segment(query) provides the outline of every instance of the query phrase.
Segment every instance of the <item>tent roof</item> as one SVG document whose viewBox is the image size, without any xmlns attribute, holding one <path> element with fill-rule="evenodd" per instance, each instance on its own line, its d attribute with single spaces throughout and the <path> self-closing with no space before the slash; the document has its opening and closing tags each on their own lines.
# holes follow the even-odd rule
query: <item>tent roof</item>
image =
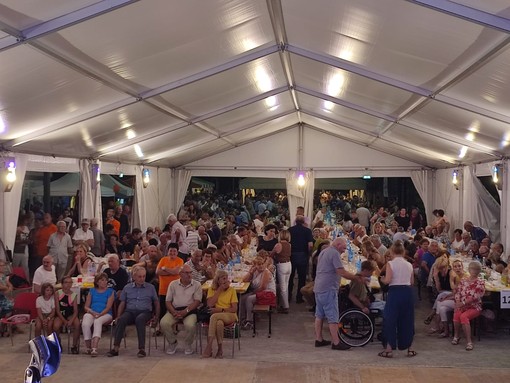
<svg viewBox="0 0 510 383">
<path fill-rule="evenodd" d="M 251 167 L 326 168 L 441 168 L 497 160 L 510 154 L 510 85 L 510 8 L 507 1 L 371 0 L 346 1 L 318 0 L 241 0 L 179 1 L 157 0 L 64 1 L 6 0 L 0 6 L 0 143 L 5 151 L 45 154 L 167 167 L 232 167 L 246 157 Z M 338 147 L 363 158 L 363 165 L 347 164 Z M 261 141 L 271 146 L 271 152 L 261 148 Z"/>
</svg>

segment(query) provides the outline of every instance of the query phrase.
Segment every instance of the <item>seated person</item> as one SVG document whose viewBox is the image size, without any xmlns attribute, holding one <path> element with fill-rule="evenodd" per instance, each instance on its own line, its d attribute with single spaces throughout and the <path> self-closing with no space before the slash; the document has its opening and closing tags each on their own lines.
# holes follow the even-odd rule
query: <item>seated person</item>
<svg viewBox="0 0 510 383">
<path fill-rule="evenodd" d="M 89 266 L 93 259 L 88 255 L 88 249 L 87 244 L 81 243 L 75 246 L 74 256 L 74 260 L 73 264 L 69 270 L 66 275 L 67 276 L 75 277 L 79 275 L 87 275 Z M 94 254 L 89 254 L 92 256 Z"/>
<path fill-rule="evenodd" d="M 213 254 L 214 254 L 214 250 L 210 248 L 209 248 L 205 250 L 204 249 L 202 258 L 201 267 L 204 271 L 206 279 L 206 280 L 213 279 L 216 273 L 217 267 Z"/>
<path fill-rule="evenodd" d="M 78 317 L 78 295 L 71 290 L 73 282 L 71 276 L 64 276 L 61 281 L 62 288 L 55 293 L 56 302 L 55 303 L 56 308 L 55 319 L 53 325 L 53 331 L 59 334 L 63 326 L 69 328 L 73 328 L 73 345 L 71 349 L 71 354 L 78 354 L 78 347 L 80 336 L 80 321 Z"/>
<path fill-rule="evenodd" d="M 33 284 L 33 292 L 37 293 L 41 293 L 41 287 L 43 283 L 49 283 L 52 285 L 56 285 L 56 278 L 55 267 L 53 264 L 53 260 L 52 256 L 48 255 L 42 258 L 42 266 L 38 267 L 34 273 Z"/>
<path fill-rule="evenodd" d="M 13 291 L 13 285 L 9 282 L 9 278 L 6 274 L 7 264 L 4 260 L 0 260 L 0 318 L 4 317 L 11 313 L 13 307 L 13 303 L 6 295 Z"/>
<path fill-rule="evenodd" d="M 120 297 L 120 294 L 122 290 L 127 284 L 129 281 L 129 276 L 127 271 L 120 264 L 120 260 L 118 254 L 110 254 L 107 259 L 108 267 L 103 271 L 108 277 L 108 287 L 112 289 L 116 292 L 116 297 L 117 301 Z M 99 270 L 100 273 L 100 267 Z"/>
<path fill-rule="evenodd" d="M 95 276 L 94 283 L 94 288 L 92 288 L 87 296 L 84 308 L 85 312 L 82 322 L 82 329 L 87 350 L 87 354 L 91 355 L 92 358 L 98 355 L 97 349 L 102 332 L 102 326 L 111 322 L 113 318 L 113 314 L 112 309 L 115 295 L 113 290 L 107 286 L 108 282 L 108 277 L 104 272 Z M 93 333 L 91 330 L 93 326 Z"/>
<path fill-rule="evenodd" d="M 381 312 L 384 310 L 385 302 L 380 300 L 376 300 L 372 301 L 370 300 L 368 284 L 375 269 L 374 263 L 370 261 L 363 261 L 361 267 L 361 272 L 357 274 L 365 279 L 366 283 L 362 283 L 359 279 L 353 279 L 351 282 L 349 292 L 349 298 L 354 305 L 366 314 L 369 314 L 371 310 L 377 310 Z"/>
<path fill-rule="evenodd" d="M 195 330 L 197 319 L 195 312 L 202 300 L 202 291 L 201 284 L 192 278 L 192 270 L 186 262 L 181 268 L 179 273 L 180 279 L 172 281 L 168 287 L 166 298 L 166 304 L 167 312 L 160 321 L 160 326 L 168 341 L 169 345 L 167 350 L 167 354 L 175 354 L 177 347 L 177 342 L 176 335 L 173 328 L 174 324 L 181 320 L 184 325 L 186 334 L 185 339 L 185 354 L 190 356 L 193 352 L 192 345 L 195 338 Z"/>
<path fill-rule="evenodd" d="M 213 341 L 216 338 L 218 346 L 216 358 L 222 359 L 223 353 L 222 345 L 224 333 L 224 326 L 229 325 L 237 321 L 237 317 L 238 301 L 235 289 L 231 287 L 228 278 L 228 273 L 223 270 L 218 270 L 209 289 L 207 295 L 207 305 L 211 310 L 212 314 L 210 318 L 208 332 L 207 345 L 201 357 L 208 358 L 212 356 Z"/>
<path fill-rule="evenodd" d="M 201 284 L 206 280 L 205 270 L 202 266 L 202 257 L 203 251 L 199 249 L 195 249 L 191 254 L 189 258 L 185 264 L 188 265 L 192 272 L 192 278 Z"/>
<path fill-rule="evenodd" d="M 146 282 L 153 284 L 157 290 L 159 287 L 159 280 L 156 274 L 157 267 L 159 262 L 162 257 L 158 247 L 154 245 L 150 245 L 148 248 L 148 252 L 144 259 L 140 259 L 140 261 L 134 266 L 140 266 L 146 268 Z"/>
<path fill-rule="evenodd" d="M 121 341 L 125 334 L 126 326 L 134 323 L 136 327 L 138 338 L 138 351 L 137 355 L 140 359 L 146 356 L 145 346 L 146 332 L 146 325 L 152 318 L 155 324 L 158 319 L 159 321 L 160 309 L 158 296 L 153 285 L 145 282 L 146 272 L 144 268 L 140 267 L 133 267 L 132 272 L 133 283 L 127 284 L 121 292 L 120 303 L 117 312 L 118 317 L 114 333 L 114 347 L 106 355 L 112 357 L 118 356 Z"/>
<path fill-rule="evenodd" d="M 40 337 L 42 330 L 47 335 L 49 335 L 53 328 L 53 322 L 55 315 L 55 309 L 54 286 L 47 282 L 46 282 L 41 285 L 41 296 L 37 297 L 36 302 L 37 317 L 35 323 L 35 335 Z"/>
</svg>

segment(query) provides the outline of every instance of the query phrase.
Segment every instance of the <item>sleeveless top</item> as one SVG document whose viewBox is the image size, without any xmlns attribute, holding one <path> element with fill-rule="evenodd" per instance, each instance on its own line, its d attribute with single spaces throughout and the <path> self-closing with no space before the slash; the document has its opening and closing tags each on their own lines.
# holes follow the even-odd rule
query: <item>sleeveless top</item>
<svg viewBox="0 0 510 383">
<path fill-rule="evenodd" d="M 281 243 L 282 249 L 280 253 L 275 256 L 276 263 L 283 263 L 290 262 L 291 256 L 291 247 L 290 243 L 286 241 L 282 241 Z"/>
<path fill-rule="evenodd" d="M 411 263 L 410 263 L 402 257 L 398 256 L 389 262 L 392 272 L 392 278 L 389 284 L 390 286 L 397 285 L 405 285 L 410 286 L 411 276 L 413 273 L 413 269 Z"/>
<path fill-rule="evenodd" d="M 255 273 L 251 282 L 251 286 L 252 286 L 254 290 L 258 290 L 261 285 L 262 281 L 262 277 L 265 271 L 258 273 L 260 272 Z M 271 291 L 275 293 L 276 293 L 276 283 L 274 277 L 271 272 L 267 270 L 270 274 L 270 279 L 264 291 Z"/>
<path fill-rule="evenodd" d="M 444 276 L 442 276 L 440 272 L 438 275 L 438 277 L 440 285 L 442 291 L 451 291 L 452 289 L 450 283 L 450 274 L 451 270 L 449 269 L 448 268 L 447 274 Z"/>
<path fill-rule="evenodd" d="M 72 316 L 72 315 L 74 311 L 73 303 L 76 298 L 77 300 L 77 294 L 73 292 L 72 291 L 70 295 L 65 294 L 62 290 L 58 290 L 57 293 L 58 300 L 59 304 L 59 308 L 58 308 L 64 318 L 67 319 Z"/>
</svg>

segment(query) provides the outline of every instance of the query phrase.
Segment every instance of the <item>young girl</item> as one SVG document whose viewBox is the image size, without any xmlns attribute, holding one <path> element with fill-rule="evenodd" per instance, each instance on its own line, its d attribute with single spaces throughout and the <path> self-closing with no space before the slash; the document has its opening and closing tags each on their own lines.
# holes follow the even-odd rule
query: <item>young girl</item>
<svg viewBox="0 0 510 383">
<path fill-rule="evenodd" d="M 12 291 L 13 287 L 9 280 L 8 276 L 6 275 L 6 271 L 7 265 L 5 261 L 0 261 L 0 318 L 7 316 L 11 312 L 13 307 L 13 303 L 6 295 Z"/>
<path fill-rule="evenodd" d="M 53 327 L 53 320 L 55 316 L 55 307 L 54 288 L 52 284 L 48 283 L 43 283 L 41 286 L 41 294 L 36 300 L 36 305 L 38 317 L 37 317 L 35 325 L 35 335 L 40 336 L 43 329 L 47 336 L 52 331 Z"/>
<path fill-rule="evenodd" d="M 71 290 L 72 284 L 72 278 L 68 276 L 61 279 L 62 288 L 56 292 L 55 297 L 56 314 L 53 326 L 53 331 L 59 333 L 62 327 L 63 326 L 73 329 L 73 345 L 71 349 L 71 354 L 78 354 L 78 346 L 80 335 L 80 321 L 78 318 L 78 295 Z"/>
</svg>

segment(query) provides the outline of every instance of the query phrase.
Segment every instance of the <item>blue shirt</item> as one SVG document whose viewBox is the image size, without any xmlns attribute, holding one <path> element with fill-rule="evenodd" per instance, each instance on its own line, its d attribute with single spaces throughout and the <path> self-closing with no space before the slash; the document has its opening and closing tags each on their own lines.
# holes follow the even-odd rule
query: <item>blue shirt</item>
<svg viewBox="0 0 510 383">
<path fill-rule="evenodd" d="M 153 285 L 146 282 L 144 282 L 141 286 L 137 286 L 134 282 L 126 285 L 121 293 L 120 300 L 126 302 L 126 311 L 146 311 L 153 312 L 153 302 L 158 301 L 159 298 Z"/>
<path fill-rule="evenodd" d="M 474 226 L 472 232 L 471 231 L 472 238 L 478 242 L 479 245 L 483 239 L 488 235 L 486 233 L 482 228 Z"/>
<path fill-rule="evenodd" d="M 99 313 L 103 311 L 106 308 L 109 297 L 115 292 L 111 288 L 107 288 L 104 292 L 100 293 L 95 288 L 91 288 L 89 292 L 91 298 L 91 302 L 90 307 L 94 312 Z M 108 314 L 112 315 L 112 311 L 111 308 L 108 312 Z"/>
</svg>

